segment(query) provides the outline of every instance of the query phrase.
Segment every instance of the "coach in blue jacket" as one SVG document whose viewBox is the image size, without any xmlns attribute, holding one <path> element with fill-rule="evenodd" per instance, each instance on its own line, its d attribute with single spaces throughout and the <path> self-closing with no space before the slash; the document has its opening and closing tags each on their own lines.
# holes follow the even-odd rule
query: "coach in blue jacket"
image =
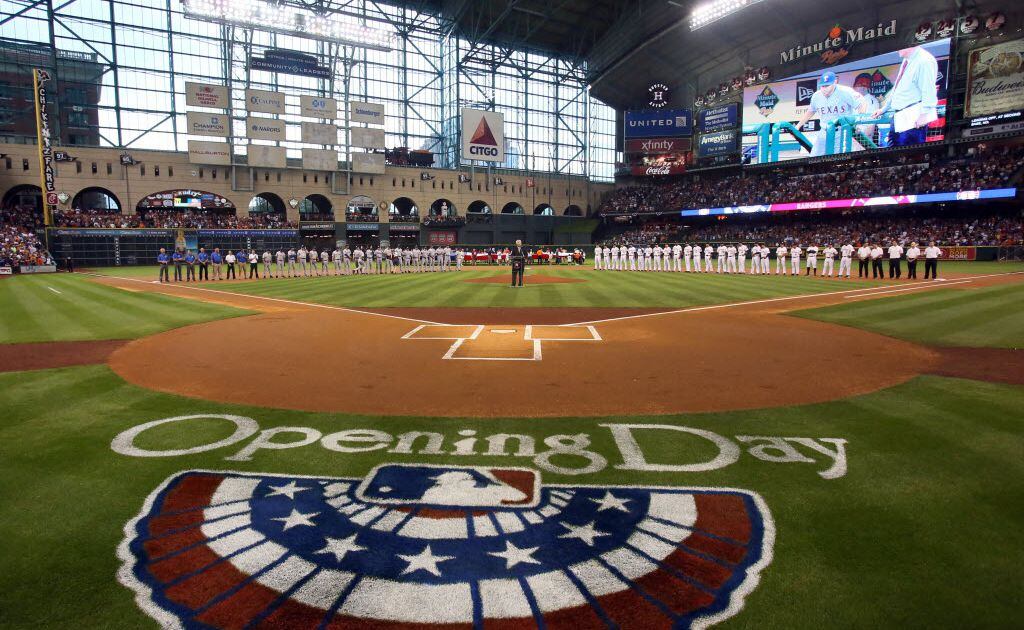
<svg viewBox="0 0 1024 630">
<path fill-rule="evenodd" d="M 174 277 L 175 281 L 179 282 L 182 281 L 182 265 L 184 261 L 184 256 L 180 249 L 176 249 L 172 256 L 172 261 L 174 265 L 175 272 Z"/>
<path fill-rule="evenodd" d="M 159 267 L 159 282 L 169 282 L 169 270 L 168 266 L 170 259 L 166 252 L 165 248 L 160 248 L 157 260 Z"/>
</svg>

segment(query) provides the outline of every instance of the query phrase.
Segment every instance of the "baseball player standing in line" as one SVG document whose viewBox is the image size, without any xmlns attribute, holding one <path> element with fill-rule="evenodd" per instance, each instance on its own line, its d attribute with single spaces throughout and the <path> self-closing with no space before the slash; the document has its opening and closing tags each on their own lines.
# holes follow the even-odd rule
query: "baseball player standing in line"
<svg viewBox="0 0 1024 630">
<path fill-rule="evenodd" d="M 618 248 L 618 262 L 614 270 L 625 270 L 627 264 L 628 250 L 627 246 L 624 244 Z"/>
<path fill-rule="evenodd" d="M 611 246 L 611 269 L 616 271 L 621 270 L 620 255 L 624 258 L 626 254 L 625 254 L 624 250 L 617 246 Z M 607 258 L 607 247 L 606 249 L 606 260 Z"/>
<path fill-rule="evenodd" d="M 286 256 L 284 251 L 279 248 L 275 253 L 276 269 L 276 277 L 281 278 L 285 277 L 285 262 Z"/>
<path fill-rule="evenodd" d="M 614 265 L 613 258 L 617 259 L 618 250 L 617 247 L 604 247 L 603 254 L 604 259 L 602 262 L 602 269 L 607 270 L 613 269 Z M 595 259 L 597 256 L 595 252 Z"/>
<path fill-rule="evenodd" d="M 691 260 L 693 256 L 693 246 L 690 244 L 686 244 L 683 248 L 683 258 L 685 269 L 687 273 L 691 272 Z"/>
<path fill-rule="evenodd" d="M 787 262 L 788 250 L 784 244 L 780 244 L 776 249 L 776 275 L 785 275 Z"/>
<path fill-rule="evenodd" d="M 297 252 L 293 249 L 290 248 L 287 253 L 288 269 L 288 277 L 295 277 L 296 273 L 296 266 Z"/>
<path fill-rule="evenodd" d="M 665 244 L 662 248 L 662 254 L 663 266 L 662 270 L 667 272 L 671 271 L 670 258 L 672 250 L 668 244 Z"/>
<path fill-rule="evenodd" d="M 352 252 L 346 243 L 345 247 L 342 251 L 342 260 L 343 258 L 342 273 L 344 275 L 351 275 L 352 271 Z"/>
<path fill-rule="evenodd" d="M 858 274 L 858 278 L 867 278 L 869 271 L 869 263 L 868 261 L 871 254 L 871 249 L 866 241 L 857 249 L 858 263 L 859 263 Z"/>
<path fill-rule="evenodd" d="M 727 272 L 732 273 L 737 273 L 737 259 L 738 249 L 734 244 L 728 245 L 726 250 L 727 254 Z"/>
<path fill-rule="evenodd" d="M 629 245 L 627 249 L 629 264 L 629 271 L 636 271 L 636 249 L 634 245 Z"/>
<path fill-rule="evenodd" d="M 403 273 L 412 273 L 412 248 L 408 248 L 402 251 L 403 261 Z"/>
<path fill-rule="evenodd" d="M 682 260 L 683 249 L 680 244 L 676 243 L 672 248 L 673 272 L 682 272 L 683 270 Z M 688 262 L 686 267 L 689 267 Z"/>
<path fill-rule="evenodd" d="M 716 252 L 717 256 L 716 263 L 716 272 L 720 274 L 728 272 L 726 260 L 727 260 L 727 248 L 724 244 L 717 246 Z"/>
<path fill-rule="evenodd" d="M 790 250 L 791 264 L 791 275 L 795 276 L 799 275 L 800 263 L 800 258 L 803 251 L 798 245 L 794 245 Z"/>
<path fill-rule="evenodd" d="M 383 263 L 384 253 L 378 244 L 374 249 L 374 258 L 376 273 L 381 275 L 383 272 Z"/>
<path fill-rule="evenodd" d="M 269 278 L 273 277 L 272 274 L 272 269 L 271 269 L 273 257 L 269 250 L 265 250 L 262 255 L 263 266 L 264 272 L 264 277 Z"/>
<path fill-rule="evenodd" d="M 318 251 L 315 246 L 310 248 L 308 252 L 310 271 L 310 275 L 318 277 L 320 275 L 319 270 L 319 255 Z"/>
<path fill-rule="evenodd" d="M 937 280 L 937 264 L 938 260 L 942 255 L 941 249 L 936 246 L 935 241 L 930 241 L 928 246 L 925 250 L 925 271 L 924 278 L 925 280 L 929 279 L 929 274 L 931 275 L 931 279 Z"/>
<path fill-rule="evenodd" d="M 701 262 L 703 250 L 702 246 L 699 244 L 695 244 L 691 250 L 693 267 L 692 270 L 695 273 L 701 273 Z"/>
<path fill-rule="evenodd" d="M 822 275 L 832 277 L 834 270 L 834 257 L 838 252 L 832 244 L 828 244 L 823 251 L 824 258 L 824 262 L 822 270 Z"/>
<path fill-rule="evenodd" d="M 770 248 L 764 243 L 761 244 L 762 260 L 762 274 L 770 274 Z"/>
<path fill-rule="evenodd" d="M 603 249 L 600 245 L 596 245 L 594 249 L 594 270 L 602 270 L 602 261 Z"/>
<path fill-rule="evenodd" d="M 746 255 L 749 248 L 746 244 L 740 243 L 737 247 L 737 253 L 738 273 L 742 274 L 746 274 Z"/>
<path fill-rule="evenodd" d="M 710 243 L 705 245 L 704 250 L 704 273 L 712 273 L 712 260 L 714 253 L 713 249 Z"/>
<path fill-rule="evenodd" d="M 330 253 L 326 246 L 320 254 L 320 258 L 322 275 L 327 276 L 329 275 L 330 263 Z"/>
<path fill-rule="evenodd" d="M 652 270 L 660 272 L 662 269 L 662 251 L 661 247 L 656 245 L 652 248 L 653 260 L 652 258 L 653 264 Z"/>
<path fill-rule="evenodd" d="M 814 275 L 817 276 L 817 270 L 819 248 L 815 245 L 811 244 L 807 249 L 806 254 L 806 270 L 805 275 L 810 275 L 812 270 Z"/>
<path fill-rule="evenodd" d="M 850 279 L 851 271 L 851 261 L 854 251 L 853 244 L 847 243 L 840 248 L 841 257 L 839 269 L 838 277 L 842 278 L 845 270 L 845 277 Z"/>
<path fill-rule="evenodd" d="M 336 246 L 332 253 L 332 259 L 334 270 L 334 275 L 336 276 L 341 275 L 342 269 L 342 255 L 340 249 Z"/>
<path fill-rule="evenodd" d="M 757 274 L 761 272 L 761 248 L 759 244 L 755 244 L 751 249 L 751 274 Z"/>
<path fill-rule="evenodd" d="M 302 271 L 302 276 L 308 276 L 308 269 L 307 267 L 308 251 L 303 244 L 299 249 L 297 253 L 298 261 Z"/>
<path fill-rule="evenodd" d="M 218 281 L 222 279 L 221 275 L 222 257 L 219 248 L 214 248 L 214 249 L 211 255 L 211 263 L 213 264 L 214 274 L 214 280 L 218 280 Z"/>
</svg>

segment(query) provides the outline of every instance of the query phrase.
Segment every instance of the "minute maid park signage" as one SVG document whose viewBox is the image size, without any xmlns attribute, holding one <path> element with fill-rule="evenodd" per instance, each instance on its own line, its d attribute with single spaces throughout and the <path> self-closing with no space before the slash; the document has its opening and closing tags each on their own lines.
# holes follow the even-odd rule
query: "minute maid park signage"
<svg viewBox="0 0 1024 630">
<path fill-rule="evenodd" d="M 802 59 L 815 54 L 820 55 L 820 61 L 827 65 L 831 65 L 848 56 L 852 46 L 860 42 L 881 39 L 896 36 L 897 21 L 893 19 L 887 24 L 881 22 L 873 26 L 861 26 L 854 28 L 845 28 L 837 23 L 828 31 L 823 40 L 810 44 L 798 44 L 787 50 L 780 52 L 780 64 L 785 64 Z"/>
</svg>

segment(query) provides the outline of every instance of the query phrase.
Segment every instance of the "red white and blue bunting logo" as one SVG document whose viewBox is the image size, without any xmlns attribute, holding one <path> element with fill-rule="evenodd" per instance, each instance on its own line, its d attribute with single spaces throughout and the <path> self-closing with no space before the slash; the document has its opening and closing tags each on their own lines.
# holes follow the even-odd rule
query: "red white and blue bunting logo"
<svg viewBox="0 0 1024 630">
<path fill-rule="evenodd" d="M 541 485 L 539 473 L 529 469 L 386 464 L 361 479 L 202 471 L 176 473 L 149 496 L 141 513 L 126 526 L 126 537 L 119 549 L 121 582 L 135 591 L 138 604 L 164 627 L 195 628 L 287 627 L 291 628 L 532 627 L 702 628 L 737 614 L 771 558 L 775 529 L 764 501 L 755 493 L 737 489 L 613 486 Z"/>
</svg>

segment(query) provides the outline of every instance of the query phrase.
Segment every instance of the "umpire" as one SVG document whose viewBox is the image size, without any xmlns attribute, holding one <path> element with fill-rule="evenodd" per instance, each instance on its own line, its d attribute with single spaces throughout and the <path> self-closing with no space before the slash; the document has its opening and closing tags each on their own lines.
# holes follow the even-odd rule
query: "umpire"
<svg viewBox="0 0 1024 630">
<path fill-rule="evenodd" d="M 526 252 L 522 245 L 522 241 L 517 239 L 514 246 L 512 247 L 510 257 L 512 269 L 512 287 L 523 287 L 523 281 L 526 258 Z"/>
</svg>

